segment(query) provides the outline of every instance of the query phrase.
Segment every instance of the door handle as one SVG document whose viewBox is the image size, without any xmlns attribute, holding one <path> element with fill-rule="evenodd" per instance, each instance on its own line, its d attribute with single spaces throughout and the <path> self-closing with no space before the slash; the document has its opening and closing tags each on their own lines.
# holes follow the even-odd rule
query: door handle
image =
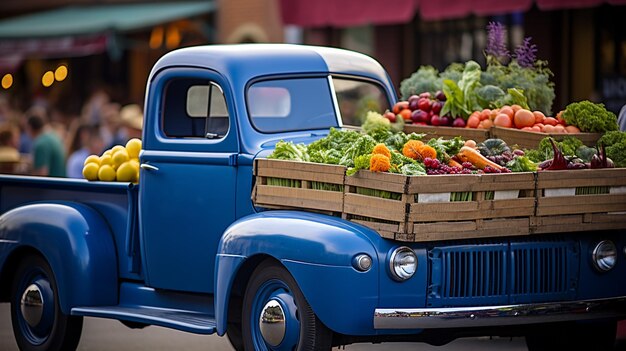
<svg viewBox="0 0 626 351">
<path fill-rule="evenodd" d="M 159 169 L 159 168 L 150 164 L 144 163 L 140 165 L 141 168 L 148 171 L 158 171 Z"/>
</svg>

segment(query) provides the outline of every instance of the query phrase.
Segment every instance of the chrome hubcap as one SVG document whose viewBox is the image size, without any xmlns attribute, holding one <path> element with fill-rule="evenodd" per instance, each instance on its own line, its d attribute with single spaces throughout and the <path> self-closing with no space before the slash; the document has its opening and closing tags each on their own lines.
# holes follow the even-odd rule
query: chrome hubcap
<svg viewBox="0 0 626 351">
<path fill-rule="evenodd" d="M 266 343 L 272 346 L 278 346 L 283 341 L 286 331 L 285 314 L 281 305 L 276 299 L 272 299 L 266 303 L 261 312 L 259 320 L 259 326 L 261 334 Z"/>
<path fill-rule="evenodd" d="M 42 293 L 39 287 L 35 284 L 30 284 L 25 290 L 22 296 L 20 306 L 22 315 L 25 321 L 32 327 L 37 326 L 40 322 L 42 318 L 44 309 L 44 303 Z"/>
</svg>

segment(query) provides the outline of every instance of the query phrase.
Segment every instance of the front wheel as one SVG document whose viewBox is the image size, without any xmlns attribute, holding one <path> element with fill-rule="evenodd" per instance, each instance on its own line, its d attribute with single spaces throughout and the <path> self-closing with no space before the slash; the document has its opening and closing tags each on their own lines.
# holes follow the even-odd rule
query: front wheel
<svg viewBox="0 0 626 351">
<path fill-rule="evenodd" d="M 244 345 L 246 350 L 295 350 L 299 351 L 320 350 L 330 350 L 332 343 L 332 333 L 317 317 L 299 289 L 294 279 L 284 267 L 273 261 L 268 260 L 259 265 L 253 273 L 245 292 L 243 304 L 242 332 Z"/>
<path fill-rule="evenodd" d="M 68 316 L 62 312 L 59 305 L 57 285 L 52 270 L 46 260 L 39 256 L 33 255 L 24 258 L 18 267 L 13 282 L 11 294 L 11 314 L 13 330 L 17 343 L 21 351 L 71 351 L 77 348 L 81 334 L 83 321 L 82 317 Z"/>
</svg>

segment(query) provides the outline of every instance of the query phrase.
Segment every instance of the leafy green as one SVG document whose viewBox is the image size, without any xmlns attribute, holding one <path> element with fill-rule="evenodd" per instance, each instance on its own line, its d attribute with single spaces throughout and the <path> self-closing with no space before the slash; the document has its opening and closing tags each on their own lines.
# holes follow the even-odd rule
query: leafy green
<svg viewBox="0 0 626 351">
<path fill-rule="evenodd" d="M 464 144 L 464 140 L 460 137 L 456 137 L 452 139 L 445 140 L 441 137 L 436 139 L 434 138 L 430 139 L 426 144 L 432 147 L 437 151 L 437 158 L 441 161 L 445 163 L 449 161 L 450 157 L 456 155 Z"/>
<path fill-rule="evenodd" d="M 293 161 L 309 161 L 309 156 L 307 153 L 307 146 L 301 143 L 295 144 L 290 141 L 286 142 L 282 140 L 276 144 L 275 149 L 268 157 L 270 159 L 295 160 Z"/>
<path fill-rule="evenodd" d="M 457 83 L 450 79 L 443 79 L 443 91 L 446 97 L 446 101 L 440 113 L 442 115 L 450 114 L 453 118 L 459 116 L 467 119 L 472 111 L 477 110 L 480 106 L 477 100 L 474 90 L 479 86 L 480 82 L 481 68 L 479 64 L 474 61 L 468 61 L 465 65 L 461 79 Z"/>
<path fill-rule="evenodd" d="M 414 132 L 408 135 L 402 132 L 392 133 L 383 141 L 378 141 L 384 143 L 388 148 L 399 151 L 401 152 L 403 148 L 407 141 L 412 140 L 421 140 L 426 134 L 418 134 Z"/>
<path fill-rule="evenodd" d="M 543 112 L 547 115 L 551 115 L 552 104 L 555 98 L 554 83 L 549 80 L 554 75 L 547 67 L 547 62 L 538 60 L 530 67 L 521 67 L 514 58 L 508 65 L 503 65 L 495 60 L 488 60 L 488 66 L 481 76 L 481 83 L 483 86 L 488 85 L 494 85 L 507 92 L 512 87 L 523 93 L 530 110 L 538 110 Z M 513 94 L 511 97 L 499 101 L 496 107 L 500 107 L 504 104 L 511 104 L 510 101 L 517 100 Z"/>
<path fill-rule="evenodd" d="M 513 105 L 515 104 L 520 106 L 525 109 L 530 109 L 527 100 L 526 96 L 524 94 L 523 90 L 515 88 L 507 88 L 507 94 L 500 100 L 498 102 L 499 107 L 506 105 Z"/>
<path fill-rule="evenodd" d="M 580 102 L 572 103 L 567 106 L 563 114 L 563 118 L 567 124 L 576 126 L 583 132 L 599 132 L 618 131 L 617 118 L 613 112 L 607 110 L 601 102 L 597 104 L 586 100 Z"/>
<path fill-rule="evenodd" d="M 487 108 L 492 109 L 500 107 L 495 103 L 505 97 L 505 92 L 500 88 L 492 84 L 488 84 L 481 87 L 475 90 L 475 94 L 478 102 L 483 108 Z"/>
<path fill-rule="evenodd" d="M 400 85 L 400 92 L 403 100 L 407 100 L 411 95 L 415 95 L 424 92 L 429 92 L 433 94 L 437 91 L 441 89 L 441 81 L 438 70 L 431 66 L 422 66 L 408 78 L 403 80 Z"/>
<path fill-rule="evenodd" d="M 512 161 L 507 162 L 506 167 L 513 172 L 533 172 L 537 170 L 537 164 L 532 161 L 529 157 L 525 156 L 515 156 Z"/>
<path fill-rule="evenodd" d="M 366 155 L 361 155 L 357 156 L 354 160 L 354 167 L 350 167 L 346 172 L 346 176 L 351 176 L 355 174 L 360 170 L 365 170 L 369 169 L 370 166 L 371 154 L 364 154 Z"/>
<path fill-rule="evenodd" d="M 553 158 L 554 156 L 552 145 L 549 136 L 541 140 L 536 150 L 526 150 L 524 155 L 535 162 L 541 162 Z M 565 156 L 578 156 L 577 152 L 585 145 L 581 141 L 575 137 L 567 136 L 561 141 L 555 141 L 558 148 L 562 151 Z"/>
<path fill-rule="evenodd" d="M 331 128 L 329 132 L 329 135 L 310 144 L 307 149 L 311 162 L 334 164 L 338 164 L 345 150 L 362 135 L 354 130 L 342 130 Z"/>
<path fill-rule="evenodd" d="M 349 167 L 354 167 L 354 159 L 358 156 L 363 155 L 370 154 L 377 143 L 371 136 L 367 135 L 360 135 L 358 139 L 351 144 L 344 152 L 339 164 Z"/>
<path fill-rule="evenodd" d="M 616 167 L 626 167 L 626 132 L 612 131 L 608 132 L 598 140 L 598 144 L 604 145 L 607 157 L 611 159 Z"/>
<path fill-rule="evenodd" d="M 598 153 L 597 149 L 583 145 L 576 149 L 576 151 L 575 155 L 577 156 L 585 162 L 590 162 L 592 157 Z"/>
<path fill-rule="evenodd" d="M 373 137 L 377 140 L 384 140 L 388 135 L 391 129 L 391 124 L 389 120 L 378 113 L 373 111 L 369 111 L 366 116 L 365 121 L 362 126 L 363 131 L 367 134 Z"/>
<path fill-rule="evenodd" d="M 414 162 L 412 163 L 405 164 L 401 167 L 400 172 L 401 174 L 413 176 L 423 175 L 427 175 L 424 168 L 421 164 Z"/>
</svg>

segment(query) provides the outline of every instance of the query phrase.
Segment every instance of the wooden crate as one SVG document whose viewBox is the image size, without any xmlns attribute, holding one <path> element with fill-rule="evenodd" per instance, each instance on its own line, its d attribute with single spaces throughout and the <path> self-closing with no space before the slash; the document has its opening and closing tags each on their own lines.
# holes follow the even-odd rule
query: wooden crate
<svg viewBox="0 0 626 351">
<path fill-rule="evenodd" d="M 490 134 L 489 130 L 485 129 L 462 128 L 433 126 L 425 125 L 416 125 L 406 124 L 403 131 L 408 134 L 413 132 L 418 133 L 426 133 L 425 139 L 442 137 L 445 139 L 450 139 L 459 136 L 466 140 L 471 139 L 480 142 L 490 138 Z"/>
<path fill-rule="evenodd" d="M 534 233 L 565 232 L 595 230 L 626 229 L 626 169 L 613 168 L 615 169 L 596 169 L 553 171 L 543 171 L 538 173 L 537 180 L 537 202 L 536 217 L 532 219 L 531 228 Z M 585 195 L 589 189 L 600 187 L 607 193 Z"/>
<path fill-rule="evenodd" d="M 280 209 L 303 209 L 324 212 L 332 212 L 341 213 L 343 209 L 343 189 L 346 168 L 342 166 L 302 162 L 267 159 L 255 159 L 254 171 L 256 182 L 252 194 L 252 200 L 256 206 Z M 292 180 L 296 187 L 273 185 L 275 179 L 283 179 Z M 321 184 L 327 184 L 337 189 L 332 191 L 319 189 Z"/>
<path fill-rule="evenodd" d="M 360 171 L 352 176 L 345 176 L 345 188 L 343 218 L 365 225 L 375 230 L 384 238 L 396 239 L 398 235 L 407 235 L 407 205 L 409 201 L 409 196 L 406 191 L 409 177 L 403 175 L 387 173 L 378 173 L 366 171 Z M 363 189 L 370 189 L 387 192 L 394 194 L 397 199 L 390 199 L 359 193 Z"/>
<path fill-rule="evenodd" d="M 344 218 L 360 223 L 378 231 L 384 237 L 401 241 L 424 241 L 529 234 L 530 217 L 534 214 L 535 198 L 535 181 L 533 173 L 474 175 L 450 175 L 409 177 L 401 175 L 360 171 L 354 176 L 346 178 L 346 183 L 344 203 Z M 390 192 L 396 194 L 396 199 L 387 199 L 358 193 L 360 188 L 373 189 Z M 451 201 L 451 193 L 468 193 L 471 197 L 470 201 Z"/>
<path fill-rule="evenodd" d="M 503 139 L 508 145 L 513 145 L 517 144 L 519 147 L 529 149 L 536 149 L 542 139 L 549 136 L 558 141 L 562 141 L 564 137 L 569 136 L 575 137 L 583 142 L 584 145 L 591 146 L 595 146 L 597 141 L 602 135 L 601 133 L 580 133 L 572 134 L 531 132 L 512 128 L 492 127 L 491 130 L 491 137 Z"/>
<path fill-rule="evenodd" d="M 528 172 L 524 173 L 470 175 L 448 175 L 421 177 L 413 177 L 409 180 L 408 191 L 412 194 L 425 194 L 440 193 L 440 202 L 420 202 L 425 196 L 416 196 L 409 208 L 409 230 L 414 235 L 413 241 L 447 240 L 469 238 L 521 235 L 530 234 L 530 221 L 535 209 L 535 174 Z M 447 201 L 445 194 L 452 192 L 470 192 L 472 196 L 471 201 Z"/>
</svg>

